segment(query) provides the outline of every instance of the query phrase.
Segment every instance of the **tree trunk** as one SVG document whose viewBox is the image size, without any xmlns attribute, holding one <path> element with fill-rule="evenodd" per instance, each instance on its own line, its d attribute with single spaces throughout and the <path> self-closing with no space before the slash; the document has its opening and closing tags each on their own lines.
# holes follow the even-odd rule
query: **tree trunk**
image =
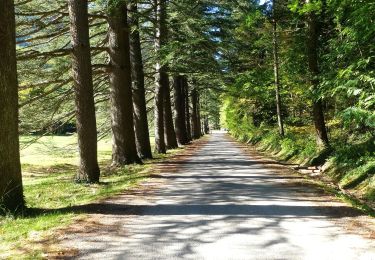
<svg viewBox="0 0 375 260">
<path fill-rule="evenodd" d="M 155 152 L 160 153 L 166 153 L 166 145 L 164 139 L 164 114 L 163 109 L 164 111 L 163 100 L 164 96 L 163 91 L 162 84 L 160 84 L 159 73 L 157 73 L 156 76 L 154 104 L 155 108 L 154 114 L 155 134 Z"/>
<path fill-rule="evenodd" d="M 177 140 L 179 145 L 184 145 L 188 143 L 189 142 L 187 134 L 186 119 L 186 114 L 185 116 L 186 111 L 185 104 L 186 106 L 185 99 L 185 93 L 184 88 L 185 80 L 183 76 L 179 75 L 179 76 L 174 77 L 173 87 L 174 93 L 174 102 L 175 124 L 175 129 Z"/>
<path fill-rule="evenodd" d="M 80 163 L 79 170 L 76 177 L 76 181 L 91 182 L 99 182 L 99 178 L 100 172 L 97 159 L 97 134 L 95 110 L 95 106 L 93 92 L 93 86 L 90 48 L 89 37 L 88 12 L 88 5 L 87 0 L 69 0 L 69 13 L 71 25 L 72 47 L 72 71 L 74 82 L 77 132 L 78 136 L 78 143 L 80 158 Z"/>
<path fill-rule="evenodd" d="M 205 134 L 209 134 L 210 129 L 209 128 L 209 119 L 207 115 L 206 114 L 204 121 L 204 130 Z"/>
<path fill-rule="evenodd" d="M 191 116 L 192 130 L 192 138 L 194 139 L 198 139 L 201 137 L 200 130 L 200 122 L 198 116 L 198 94 L 196 88 L 195 88 L 191 91 L 192 105 L 192 112 Z"/>
<path fill-rule="evenodd" d="M 309 70 L 311 79 L 310 80 L 312 86 L 313 106 L 313 119 L 316 132 L 317 136 L 317 141 L 318 145 L 322 146 L 329 147 L 329 142 L 327 133 L 326 128 L 324 115 L 322 102 L 321 98 L 317 97 L 319 82 L 318 78 L 319 74 L 318 57 L 318 39 L 319 35 L 316 15 L 311 12 L 307 16 L 307 25 L 308 29 L 307 42 L 307 53 Z M 306 0 L 307 4 L 310 0 Z"/>
<path fill-rule="evenodd" d="M 141 162 L 136 150 L 133 115 L 133 107 L 131 83 L 130 53 L 129 48 L 129 28 L 127 24 L 127 9 L 125 3 L 112 0 L 109 5 L 108 19 L 109 27 L 109 48 L 111 69 L 110 78 L 111 91 L 110 95 L 111 101 L 111 113 L 113 138 L 112 159 L 114 165 L 122 165 Z"/>
<path fill-rule="evenodd" d="M 130 32 L 130 53 L 132 73 L 133 106 L 134 108 L 134 120 L 136 143 L 137 150 L 140 157 L 150 159 L 152 158 L 152 154 L 150 142 L 146 102 L 145 95 L 144 72 L 139 31 L 138 10 L 136 1 L 132 0 L 129 5 L 129 14 L 128 19 L 130 28 L 136 28 Z"/>
<path fill-rule="evenodd" d="M 185 96 L 185 101 L 184 99 L 185 105 L 185 110 L 186 108 L 185 114 L 186 126 L 187 140 L 190 142 L 192 139 L 190 115 L 190 111 L 189 92 L 189 87 L 188 82 L 186 77 L 184 77 L 183 92 L 184 90 Z"/>
<path fill-rule="evenodd" d="M 201 116 L 200 112 L 201 110 L 200 105 L 201 107 L 200 100 L 200 96 L 198 90 L 197 92 L 197 122 L 199 126 L 200 127 L 196 130 L 198 130 L 198 134 L 199 138 L 203 135 L 202 132 L 203 134 L 202 128 L 203 130 L 203 124 L 201 120 Z"/>
<path fill-rule="evenodd" d="M 168 149 L 174 149 L 178 147 L 175 130 L 174 129 L 172 112 L 171 103 L 170 91 L 169 82 L 169 78 L 167 74 L 166 74 L 162 76 L 165 77 L 164 96 L 164 109 L 163 107 L 164 116 L 163 114 L 164 120 L 164 137 L 167 150 Z"/>
<path fill-rule="evenodd" d="M 274 76 L 274 80 L 276 99 L 277 114 L 279 133 L 282 136 L 284 136 L 284 128 L 283 119 L 281 113 L 281 106 L 280 89 L 279 68 L 279 62 L 278 45 L 277 26 L 276 11 L 276 7 L 277 1 L 273 0 L 273 23 L 272 21 L 273 29 L 273 46 Z"/>
<path fill-rule="evenodd" d="M 0 3 L 0 90 L 0 173 L 0 210 L 11 211 L 21 210 L 24 206 L 23 190 L 20 161 L 18 126 L 18 91 L 15 36 L 15 21 L 14 4 L 13 0 L 1 0 Z"/>
<path fill-rule="evenodd" d="M 155 75 L 155 115 L 154 119 L 155 125 L 155 151 L 158 153 L 166 153 L 166 146 L 164 138 L 164 115 L 163 108 L 164 94 L 166 83 L 166 69 L 164 65 L 162 65 L 160 61 L 157 61 L 155 65 L 156 74 Z M 156 53 L 159 53 L 161 48 L 165 42 L 166 32 L 166 0 L 155 0 L 154 2 L 156 18 L 155 31 L 155 49 Z"/>
</svg>

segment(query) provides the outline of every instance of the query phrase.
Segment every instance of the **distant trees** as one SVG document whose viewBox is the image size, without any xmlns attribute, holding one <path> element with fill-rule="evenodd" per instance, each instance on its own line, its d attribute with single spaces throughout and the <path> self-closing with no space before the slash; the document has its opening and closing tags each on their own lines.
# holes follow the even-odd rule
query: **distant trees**
<svg viewBox="0 0 375 260">
<path fill-rule="evenodd" d="M 22 182 L 20 160 L 18 128 L 18 94 L 17 71 L 16 58 L 15 15 L 14 4 L 13 0 L 2 0 L 0 3 L 0 90 L 0 179 L 0 211 L 9 210 L 13 211 L 22 209 L 24 206 L 24 202 Z"/>
</svg>

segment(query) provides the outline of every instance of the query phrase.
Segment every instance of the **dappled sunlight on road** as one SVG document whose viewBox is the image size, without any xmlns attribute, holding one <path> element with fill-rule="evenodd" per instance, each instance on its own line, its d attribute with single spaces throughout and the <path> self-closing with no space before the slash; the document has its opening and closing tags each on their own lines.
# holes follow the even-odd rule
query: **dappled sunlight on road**
<svg viewBox="0 0 375 260">
<path fill-rule="evenodd" d="M 99 215 L 102 222 L 93 231 L 66 235 L 64 245 L 68 247 L 76 247 L 81 250 L 81 259 L 328 259 L 333 257 L 337 259 L 370 259 L 375 256 L 374 252 L 375 244 L 373 240 L 367 240 L 357 235 L 350 234 L 343 229 L 335 225 L 334 219 L 345 217 L 356 217 L 359 213 L 342 204 L 321 205 L 322 200 L 314 189 L 296 184 L 298 176 L 276 174 L 271 168 L 265 167 L 262 161 L 250 158 L 222 133 L 215 133 L 207 144 L 187 161 L 176 161 L 168 163 L 176 170 L 169 172 L 164 172 L 156 178 L 163 180 L 163 184 L 152 192 L 151 196 L 138 200 L 123 200 L 119 198 L 108 202 L 94 212 Z M 105 228 L 114 225 L 118 228 Z"/>
</svg>

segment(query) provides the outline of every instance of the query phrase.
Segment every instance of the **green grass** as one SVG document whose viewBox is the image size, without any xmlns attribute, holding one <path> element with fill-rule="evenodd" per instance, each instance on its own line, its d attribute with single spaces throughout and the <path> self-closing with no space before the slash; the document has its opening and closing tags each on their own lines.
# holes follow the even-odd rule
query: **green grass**
<svg viewBox="0 0 375 260">
<path fill-rule="evenodd" d="M 279 160 L 297 164 L 308 165 L 320 165 L 324 163 L 325 174 L 331 178 L 337 185 L 353 194 L 358 198 L 374 206 L 375 200 L 375 138 L 369 135 L 354 135 L 343 129 L 338 125 L 331 121 L 330 128 L 331 150 L 321 150 L 316 144 L 314 130 L 312 126 L 294 127 L 287 126 L 285 138 L 280 136 L 276 128 L 267 126 L 255 127 L 247 127 L 235 126 L 231 131 L 232 135 L 239 140 L 254 145 L 260 150 L 268 153 L 275 157 Z"/>
<path fill-rule="evenodd" d="M 274 128 L 265 126 L 261 126 L 260 128 L 250 128 L 245 132 L 240 129 L 236 131 L 231 130 L 232 135 L 239 140 L 254 145 L 256 145 L 259 150 L 270 153 L 274 156 L 281 160 L 301 164 L 307 164 L 315 157 L 320 154 L 314 138 L 311 134 L 311 129 L 304 127 L 288 127 L 285 137 L 281 137 L 278 133 L 278 130 Z"/>
<path fill-rule="evenodd" d="M 23 136 L 20 138 L 21 148 L 21 162 L 24 167 L 28 165 L 46 166 L 63 165 L 63 164 L 78 165 L 77 135 L 73 135 L 71 136 L 45 136 L 41 137 L 33 136 Z M 98 157 L 100 161 L 110 160 L 111 156 L 111 142 L 110 138 L 104 138 L 98 142 Z"/>
<path fill-rule="evenodd" d="M 115 169 L 109 167 L 111 155 L 111 142 L 109 138 L 100 141 L 98 147 L 98 155 L 102 176 L 99 184 L 80 184 L 74 183 L 73 179 L 77 169 L 78 157 L 76 145 L 76 136 L 45 136 L 21 151 L 21 158 L 23 173 L 24 192 L 27 205 L 31 210 L 23 216 L 0 216 L 0 258 L 28 258 L 40 258 L 41 250 L 33 244 L 33 240 L 43 238 L 53 228 L 61 227 L 69 224 L 80 214 L 69 210 L 71 206 L 81 205 L 109 197 L 135 187 L 142 180 L 146 179 L 152 171 L 151 170 L 154 163 L 179 152 L 182 149 L 170 150 L 167 155 L 157 155 L 154 160 L 145 161 L 143 165 L 131 165 Z M 21 147 L 29 142 L 33 137 L 21 137 Z M 30 251 L 24 252 L 25 248 Z"/>
</svg>

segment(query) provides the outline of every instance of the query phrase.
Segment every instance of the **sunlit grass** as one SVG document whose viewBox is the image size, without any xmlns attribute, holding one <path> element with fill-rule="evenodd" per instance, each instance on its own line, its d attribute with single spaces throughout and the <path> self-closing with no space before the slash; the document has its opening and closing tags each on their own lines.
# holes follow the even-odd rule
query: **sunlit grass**
<svg viewBox="0 0 375 260">
<path fill-rule="evenodd" d="M 39 248 L 33 248 L 31 240 L 35 239 L 35 236 L 43 237 L 46 231 L 69 224 L 80 213 L 69 211 L 69 207 L 85 204 L 109 197 L 135 187 L 141 181 L 153 173 L 152 164 L 181 151 L 181 149 L 172 150 L 166 155 L 156 155 L 154 160 L 144 161 L 144 165 L 131 165 L 116 169 L 110 169 L 111 149 L 111 139 L 107 138 L 99 141 L 98 150 L 99 163 L 101 167 L 101 180 L 99 184 L 78 184 L 73 181 L 77 169 L 78 155 L 76 144 L 76 136 L 46 136 L 41 138 L 21 151 L 21 158 L 23 173 L 24 192 L 27 206 L 32 210 L 23 217 L 0 216 L 0 258 L 13 258 L 18 259 L 27 245 L 28 251 L 26 256 L 34 258 L 40 257 Z M 27 143 L 35 137 L 21 137 L 21 147 Z"/>
<path fill-rule="evenodd" d="M 242 141 L 255 145 L 259 150 L 267 152 L 279 160 L 286 161 L 293 164 L 310 165 L 324 165 L 324 170 L 325 177 L 329 177 L 341 188 L 348 191 L 367 203 L 374 205 L 375 201 L 375 138 L 369 134 L 354 135 L 349 131 L 344 131 L 338 121 L 328 121 L 329 131 L 329 136 L 332 150 L 325 150 L 317 146 L 315 136 L 315 131 L 313 126 L 309 126 L 295 127 L 287 126 L 285 136 L 281 137 L 278 133 L 278 129 L 270 126 L 262 126 L 258 128 L 253 127 L 245 131 L 240 127 L 231 131 L 233 136 Z"/>
<path fill-rule="evenodd" d="M 33 136 L 23 136 L 20 138 L 21 146 L 21 161 L 23 165 L 30 165 L 47 166 L 59 164 L 67 164 L 78 165 L 78 160 L 77 135 L 72 135 L 70 136 L 45 136 L 41 137 Z M 98 142 L 98 155 L 99 161 L 109 160 L 111 157 L 111 141 L 110 137 L 106 137 Z"/>
</svg>

